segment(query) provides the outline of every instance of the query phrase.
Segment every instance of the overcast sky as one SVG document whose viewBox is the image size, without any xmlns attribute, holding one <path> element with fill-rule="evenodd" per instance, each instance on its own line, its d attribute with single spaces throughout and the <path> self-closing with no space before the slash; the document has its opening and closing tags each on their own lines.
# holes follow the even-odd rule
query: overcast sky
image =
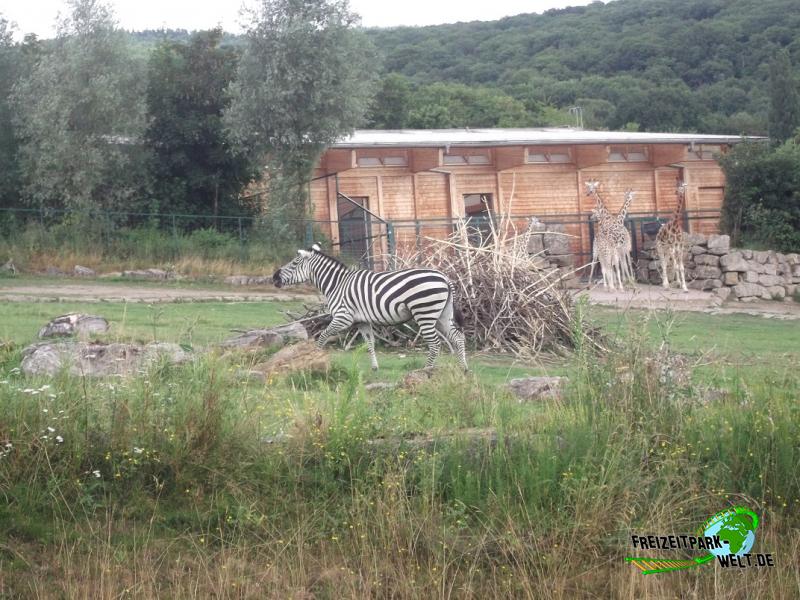
<svg viewBox="0 0 800 600">
<path fill-rule="evenodd" d="M 385 27 L 401 25 L 426 25 L 477 20 L 494 20 L 505 16 L 534 12 L 541 12 L 547 9 L 589 4 L 591 0 L 350 0 L 351 8 L 362 16 L 363 25 L 370 27 Z M 122 28 L 133 30 L 168 28 L 180 28 L 192 30 L 213 28 L 220 23 L 226 31 L 239 32 L 239 11 L 243 4 L 242 0 L 111 0 L 118 22 Z M 64 0 L 0 0 L 0 14 L 17 25 L 17 38 L 31 32 L 45 38 L 54 37 L 56 16 L 66 7 Z M 244 0 L 248 5 L 255 0 Z"/>
</svg>

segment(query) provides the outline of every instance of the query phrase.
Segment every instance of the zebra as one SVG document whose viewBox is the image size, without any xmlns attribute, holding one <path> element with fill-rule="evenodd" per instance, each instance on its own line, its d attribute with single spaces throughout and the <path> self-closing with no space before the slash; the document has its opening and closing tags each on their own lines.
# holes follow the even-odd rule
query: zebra
<svg viewBox="0 0 800 600">
<path fill-rule="evenodd" d="M 464 371 L 468 370 L 466 359 L 465 339 L 462 329 L 463 317 L 454 304 L 455 287 L 442 272 L 430 269 L 409 269 L 385 272 L 375 272 L 363 269 L 351 270 L 339 260 L 323 253 L 319 245 L 315 243 L 309 250 L 299 249 L 294 260 L 276 270 L 272 279 L 276 287 L 309 281 L 325 296 L 332 321 L 317 339 L 317 347 L 322 348 L 329 338 L 355 324 L 367 344 L 373 371 L 378 369 L 372 325 L 396 325 L 414 318 L 428 347 L 426 368 L 432 368 L 440 351 L 439 333 L 445 338 Z"/>
</svg>

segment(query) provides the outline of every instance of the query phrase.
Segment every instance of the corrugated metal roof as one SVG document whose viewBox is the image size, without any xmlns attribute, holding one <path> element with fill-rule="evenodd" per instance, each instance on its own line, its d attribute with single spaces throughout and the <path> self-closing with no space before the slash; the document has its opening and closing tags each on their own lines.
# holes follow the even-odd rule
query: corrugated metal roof
<svg viewBox="0 0 800 600">
<path fill-rule="evenodd" d="M 527 128 L 523 129 L 452 129 L 430 130 L 357 130 L 351 135 L 332 145 L 333 148 L 349 148 L 391 146 L 421 147 L 428 146 L 477 146 L 584 144 L 650 144 L 667 143 L 730 144 L 741 142 L 743 138 L 739 136 L 684 133 L 651 133 L 608 131 L 595 131 L 567 128 Z M 767 139 L 750 137 L 746 139 Z"/>
</svg>

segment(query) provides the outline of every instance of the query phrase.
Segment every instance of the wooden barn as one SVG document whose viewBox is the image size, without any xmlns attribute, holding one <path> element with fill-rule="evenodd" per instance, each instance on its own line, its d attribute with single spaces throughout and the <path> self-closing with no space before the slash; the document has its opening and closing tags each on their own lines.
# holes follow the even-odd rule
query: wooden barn
<svg viewBox="0 0 800 600">
<path fill-rule="evenodd" d="M 725 185 L 723 173 L 715 158 L 742 139 L 738 136 L 587 131 L 561 128 L 523 129 L 405 130 L 392 131 L 360 130 L 330 147 L 322 156 L 309 189 L 317 228 L 347 255 L 377 254 L 392 248 L 449 235 L 455 219 L 503 213 L 518 216 L 521 226 L 533 215 L 546 222 L 561 223 L 570 237 L 573 254 L 586 257 L 590 254 L 592 229 L 588 219 L 595 202 L 586 195 L 584 181 L 599 180 L 600 194 L 612 211 L 620 208 L 625 190 L 632 189 L 636 196 L 629 213 L 629 225 L 641 242 L 642 229 L 637 224 L 668 217 L 676 207 L 678 181 L 687 182 L 687 224 L 690 231 L 717 232 Z"/>
</svg>

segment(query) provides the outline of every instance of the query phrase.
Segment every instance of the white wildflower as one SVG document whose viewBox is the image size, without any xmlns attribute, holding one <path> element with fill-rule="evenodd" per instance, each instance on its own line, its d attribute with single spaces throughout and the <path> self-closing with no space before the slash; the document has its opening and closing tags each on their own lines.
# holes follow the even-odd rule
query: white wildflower
<svg viewBox="0 0 800 600">
<path fill-rule="evenodd" d="M 48 425 L 47 430 L 50 433 L 54 433 L 55 431 L 55 429 L 53 427 L 49 426 Z"/>
<path fill-rule="evenodd" d="M 62 436 L 58 435 L 55 439 L 57 443 L 63 443 L 64 440 Z"/>
<path fill-rule="evenodd" d="M 93 470 L 92 473 L 95 477 L 96 478 L 100 478 L 101 476 L 101 474 L 99 470 Z"/>
<path fill-rule="evenodd" d="M 135 454 L 139 454 L 143 453 L 143 449 L 141 448 L 135 447 L 134 446 L 133 451 Z"/>
</svg>

